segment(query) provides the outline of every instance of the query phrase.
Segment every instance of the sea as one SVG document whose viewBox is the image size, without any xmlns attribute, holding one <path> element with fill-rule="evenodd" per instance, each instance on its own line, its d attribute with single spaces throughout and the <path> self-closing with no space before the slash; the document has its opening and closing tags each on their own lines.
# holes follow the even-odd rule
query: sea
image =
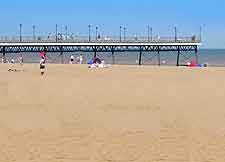
<svg viewBox="0 0 225 162">
<path fill-rule="evenodd" d="M 200 49 L 198 52 L 198 63 L 201 64 L 207 64 L 208 66 L 225 67 L 225 49 Z M 70 56 L 73 55 L 75 58 L 80 56 L 81 53 L 83 56 L 84 63 L 85 63 L 92 58 L 94 54 L 92 53 L 79 52 L 75 52 L 73 53 L 64 53 L 63 56 L 58 53 L 47 53 L 47 59 L 48 63 L 61 64 L 61 63 L 65 64 L 69 63 Z M 136 65 L 138 64 L 139 54 L 138 52 L 119 52 L 114 54 L 114 58 L 115 64 L 130 65 Z M 17 58 L 22 54 L 24 59 L 24 63 L 39 63 L 40 59 L 39 53 L 18 53 L 16 54 L 6 54 L 6 58 L 9 60 L 13 59 L 17 61 Z M 160 55 L 161 65 L 171 66 L 176 65 L 177 56 L 177 52 L 161 52 Z M 155 52 L 144 52 L 142 56 L 142 64 L 145 65 L 158 65 L 158 60 L 157 53 Z M 186 64 L 192 61 L 190 60 L 196 59 L 194 52 L 181 52 L 180 59 L 180 64 Z M 97 56 L 108 64 L 113 64 L 113 58 L 111 53 L 97 53 Z M 0 54 L 0 57 L 2 57 L 2 54 Z"/>
</svg>

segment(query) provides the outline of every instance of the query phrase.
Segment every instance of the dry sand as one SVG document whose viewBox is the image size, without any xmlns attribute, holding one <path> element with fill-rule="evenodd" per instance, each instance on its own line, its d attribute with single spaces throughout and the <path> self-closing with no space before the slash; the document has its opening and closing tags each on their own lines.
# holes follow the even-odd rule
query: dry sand
<svg viewBox="0 0 225 162">
<path fill-rule="evenodd" d="M 24 72 L 7 72 L 8 65 L 0 65 L 0 162 L 131 162 L 225 162 L 225 68 L 194 69 L 170 67 L 160 67 L 117 66 L 107 69 L 90 70 L 86 66 L 72 65 L 48 65 L 48 75 L 42 78 L 37 65 L 25 65 Z"/>
</svg>

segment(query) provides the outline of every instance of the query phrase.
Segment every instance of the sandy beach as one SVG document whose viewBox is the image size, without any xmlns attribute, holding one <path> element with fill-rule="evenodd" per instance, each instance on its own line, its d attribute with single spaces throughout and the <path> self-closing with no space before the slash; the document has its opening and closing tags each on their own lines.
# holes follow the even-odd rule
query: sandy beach
<svg viewBox="0 0 225 162">
<path fill-rule="evenodd" d="M 217 68 L 195 69 L 180 67 L 161 67 L 115 66 L 105 69 L 88 69 L 86 65 L 48 65 L 47 76 L 41 77 L 38 64 L 24 65 L 24 72 L 8 72 L 9 65 L 0 65 L 0 162 L 119 162 L 225 162 L 225 68 Z"/>
</svg>

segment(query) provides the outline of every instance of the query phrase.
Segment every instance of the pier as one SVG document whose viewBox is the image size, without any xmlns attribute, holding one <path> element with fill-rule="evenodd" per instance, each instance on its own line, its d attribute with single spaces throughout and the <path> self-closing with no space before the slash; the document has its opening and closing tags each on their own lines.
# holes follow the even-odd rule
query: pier
<svg viewBox="0 0 225 162">
<path fill-rule="evenodd" d="M 201 44 L 201 40 L 194 36 L 190 37 L 179 37 L 175 36 L 174 38 L 154 38 L 144 37 L 140 38 L 134 37 L 128 37 L 124 39 L 114 37 L 112 38 L 91 40 L 88 37 L 59 39 L 54 37 L 41 37 L 37 38 L 29 37 L 19 38 L 13 37 L 15 38 L 4 37 L 0 39 L 0 52 L 4 58 L 8 53 L 28 53 L 44 51 L 47 53 L 59 53 L 63 57 L 64 53 L 81 52 L 86 52 L 93 53 L 93 57 L 97 56 L 99 52 L 110 52 L 112 56 L 112 60 L 113 64 L 116 64 L 115 59 L 115 54 L 122 52 L 135 52 L 139 54 L 138 63 L 139 65 L 143 65 L 143 52 L 150 52 L 158 53 L 152 57 L 157 57 L 159 67 L 161 63 L 160 53 L 165 52 L 173 52 L 176 56 L 176 67 L 183 64 L 179 62 L 182 56 L 185 60 L 195 57 L 194 58 L 198 64 L 198 49 Z M 153 56 L 149 54 L 149 58 Z"/>
</svg>

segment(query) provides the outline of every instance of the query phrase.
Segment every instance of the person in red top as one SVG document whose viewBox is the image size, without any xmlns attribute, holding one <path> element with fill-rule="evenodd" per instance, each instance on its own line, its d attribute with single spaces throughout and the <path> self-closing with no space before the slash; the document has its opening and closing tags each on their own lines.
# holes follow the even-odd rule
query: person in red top
<svg viewBox="0 0 225 162">
<path fill-rule="evenodd" d="M 45 72 L 45 66 L 46 60 L 44 56 L 42 56 L 42 59 L 40 61 L 40 67 L 41 75 L 43 76 Z"/>
<path fill-rule="evenodd" d="M 99 58 L 95 57 L 93 59 L 93 63 L 96 64 L 101 64 L 101 60 Z"/>
<path fill-rule="evenodd" d="M 190 66 L 191 67 L 196 67 L 197 65 L 195 60 L 192 60 Z"/>
</svg>

